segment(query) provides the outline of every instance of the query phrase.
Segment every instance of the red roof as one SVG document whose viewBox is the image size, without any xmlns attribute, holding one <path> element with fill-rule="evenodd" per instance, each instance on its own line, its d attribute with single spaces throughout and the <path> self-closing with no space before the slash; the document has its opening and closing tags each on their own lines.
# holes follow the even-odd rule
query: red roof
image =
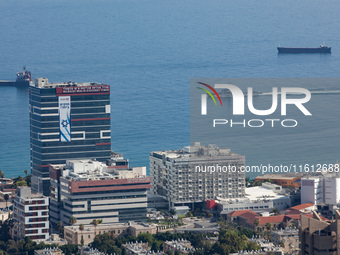
<svg viewBox="0 0 340 255">
<path fill-rule="evenodd" d="M 232 212 L 227 215 L 229 215 L 235 217 L 240 216 L 246 213 L 250 213 L 254 215 L 258 215 L 258 214 L 250 210 L 239 210 Z"/>
<path fill-rule="evenodd" d="M 268 223 L 279 223 L 283 222 L 283 220 L 285 216 L 286 215 L 279 215 L 277 216 L 273 216 L 261 217 L 257 217 L 259 220 L 259 225 L 264 225 Z"/>
<path fill-rule="evenodd" d="M 257 215 L 259 214 L 249 213 L 251 212 L 247 212 L 239 216 L 244 218 L 248 221 L 246 222 L 253 224 L 255 220 L 256 219 L 261 216 Z"/>
<path fill-rule="evenodd" d="M 298 210 L 292 209 L 287 209 L 287 212 L 286 210 L 285 215 L 299 215 L 302 213 Z"/>
<path fill-rule="evenodd" d="M 290 208 L 289 209 L 297 210 L 301 210 L 314 206 L 314 204 L 312 203 L 303 203 L 305 204 L 301 204 Z"/>
<path fill-rule="evenodd" d="M 300 220 L 301 214 L 291 214 L 287 215 L 286 213 L 285 218 L 285 220 L 295 219 L 296 220 Z"/>
</svg>

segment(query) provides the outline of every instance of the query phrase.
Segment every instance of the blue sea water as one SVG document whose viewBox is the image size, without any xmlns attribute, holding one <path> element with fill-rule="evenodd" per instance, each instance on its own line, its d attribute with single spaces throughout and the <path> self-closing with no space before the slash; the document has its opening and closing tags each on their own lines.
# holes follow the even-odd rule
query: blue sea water
<svg viewBox="0 0 340 255">
<path fill-rule="evenodd" d="M 176 0 L 163 1 L 157 0 L 30 0 L 0 1 L 0 79 L 15 79 L 15 74 L 25 64 L 32 73 L 33 77 L 47 77 L 51 82 L 66 81 L 81 82 L 94 81 L 111 84 L 112 118 L 112 149 L 125 155 L 133 166 L 148 166 L 149 151 L 181 148 L 189 143 L 189 91 L 190 77 L 339 77 L 340 57 L 340 40 L 339 25 L 340 2 L 336 0 L 287 0 L 283 1 L 263 0 L 215 0 L 211 1 L 193 0 L 182 1 Z M 28 93 L 27 89 L 0 87 L 0 168 L 8 177 L 23 175 L 25 169 L 29 169 L 29 136 Z M 288 46 L 315 47 L 324 42 L 333 48 L 332 55 L 278 55 L 276 49 L 277 45 Z M 339 126 L 332 120 L 340 117 L 337 110 L 328 118 L 333 132 L 328 141 L 333 142 Z M 316 97 L 319 101 L 340 100 L 339 95 Z M 325 155 L 335 152 L 336 146 L 325 146 L 321 152 Z M 299 155 L 307 160 L 310 155 L 307 149 Z M 259 137 L 249 136 L 250 141 L 258 142 Z M 240 153 L 246 155 L 252 153 L 245 148 Z M 268 153 L 264 150 L 263 161 Z M 231 143 L 230 148 L 237 147 Z"/>
</svg>

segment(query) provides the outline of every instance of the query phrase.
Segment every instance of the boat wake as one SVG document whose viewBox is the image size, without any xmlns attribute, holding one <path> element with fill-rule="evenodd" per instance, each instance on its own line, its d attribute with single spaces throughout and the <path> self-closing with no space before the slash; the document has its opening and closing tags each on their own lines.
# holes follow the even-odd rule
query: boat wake
<svg viewBox="0 0 340 255">
<path fill-rule="evenodd" d="M 310 94 L 340 94 L 340 90 L 329 90 L 323 89 L 320 89 L 316 90 L 308 90 L 312 93 Z M 272 92 L 265 92 L 264 93 L 260 93 L 257 95 L 272 95 Z M 286 94 L 295 95 L 299 95 L 302 93 L 288 93 Z M 278 94 L 281 94 L 281 92 L 278 92 Z"/>
</svg>

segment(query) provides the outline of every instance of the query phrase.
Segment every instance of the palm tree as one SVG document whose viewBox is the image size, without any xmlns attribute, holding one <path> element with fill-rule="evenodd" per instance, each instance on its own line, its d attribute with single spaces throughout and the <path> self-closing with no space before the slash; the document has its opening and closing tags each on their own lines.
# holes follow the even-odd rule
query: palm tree
<svg viewBox="0 0 340 255">
<path fill-rule="evenodd" d="M 97 220 L 95 219 L 89 224 L 92 224 L 94 226 L 95 230 L 95 237 L 96 235 L 96 228 L 98 224 Z"/>
<path fill-rule="evenodd" d="M 75 223 L 76 225 L 77 220 L 73 215 L 71 218 L 70 216 L 69 223 L 70 224 L 73 226 Z"/>
<path fill-rule="evenodd" d="M 270 223 L 268 222 L 267 221 L 266 226 L 267 230 L 270 231 L 272 227 Z"/>
<path fill-rule="evenodd" d="M 28 170 L 24 170 L 24 172 L 27 178 Z"/>
<path fill-rule="evenodd" d="M 95 237 L 96 235 L 96 228 L 98 224 L 102 224 L 103 220 L 101 219 L 95 219 L 89 224 L 92 224 L 95 228 Z"/>
<path fill-rule="evenodd" d="M 84 224 L 80 224 L 79 227 L 80 232 L 81 230 L 81 244 L 83 247 L 84 244 L 83 233 L 82 233 L 84 229 Z"/>
<path fill-rule="evenodd" d="M 4 195 L 4 199 L 6 202 L 6 208 L 8 208 L 7 203 L 7 202 L 9 199 L 9 195 L 7 194 Z"/>
</svg>

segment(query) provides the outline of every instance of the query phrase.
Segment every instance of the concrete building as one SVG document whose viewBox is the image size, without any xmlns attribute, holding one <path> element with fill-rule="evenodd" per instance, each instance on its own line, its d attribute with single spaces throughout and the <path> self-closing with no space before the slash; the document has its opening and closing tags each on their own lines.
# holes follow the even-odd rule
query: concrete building
<svg viewBox="0 0 340 255">
<path fill-rule="evenodd" d="M 245 181 L 245 172 L 240 170 L 245 164 L 245 157 L 232 152 L 228 149 L 220 148 L 214 145 L 202 146 L 198 143 L 194 143 L 194 145 L 183 148 L 185 149 L 178 150 L 150 152 L 150 172 L 152 179 L 152 190 L 154 194 L 159 195 L 168 201 L 170 207 L 185 205 L 202 202 L 210 199 L 223 198 L 235 198 L 244 197 Z"/>
<path fill-rule="evenodd" d="M 316 205 L 326 204 L 332 207 L 329 209 L 333 209 L 333 206 L 339 208 L 340 206 L 340 173 L 326 173 L 316 176 L 308 176 L 301 179 L 301 203 L 312 203 Z"/>
<path fill-rule="evenodd" d="M 190 241 L 179 239 L 180 240 L 169 241 L 165 241 L 163 245 L 163 251 L 168 254 L 168 253 L 172 252 L 182 254 L 192 254 L 195 250 L 195 248 L 191 245 Z"/>
<path fill-rule="evenodd" d="M 90 244 L 94 239 L 96 235 L 101 234 L 109 233 L 115 237 L 121 237 L 125 235 L 131 235 L 137 237 L 140 233 L 144 233 L 157 234 L 157 225 L 151 224 L 130 222 L 128 223 L 122 223 L 98 225 L 96 228 L 92 225 L 85 225 L 83 231 L 79 230 L 79 226 L 68 226 L 64 227 L 64 236 L 68 243 L 75 244 L 81 244 L 82 237 L 84 241 L 84 245 Z"/>
<path fill-rule="evenodd" d="M 106 253 L 102 252 L 101 252 L 97 249 L 91 248 L 93 247 L 85 246 L 80 246 L 78 250 L 80 254 L 81 255 L 107 255 Z"/>
<path fill-rule="evenodd" d="M 323 186 L 324 188 L 323 178 L 320 176 L 315 176 L 311 177 L 301 178 L 301 203 L 307 203 L 320 204 L 324 203 L 324 195 Z"/>
<path fill-rule="evenodd" d="M 146 255 L 150 254 L 150 255 L 154 254 L 155 255 L 164 255 L 166 254 L 161 251 L 156 251 L 158 252 L 151 251 L 151 249 L 148 245 L 148 243 L 138 242 L 134 243 L 132 242 L 124 244 L 122 246 L 125 250 L 125 254 L 128 255 Z"/>
<path fill-rule="evenodd" d="M 64 255 L 64 254 L 61 249 L 54 247 L 56 248 L 47 248 L 40 250 L 36 250 L 34 251 L 34 255 Z"/>
<path fill-rule="evenodd" d="M 133 221 L 145 221 L 147 212 L 147 190 L 151 188 L 151 178 L 146 175 L 146 167 L 136 167 L 130 168 L 126 166 L 118 168 L 116 165 L 110 166 L 98 161 L 90 160 L 67 160 L 66 164 L 54 165 L 50 165 L 50 171 L 51 191 L 50 195 L 51 199 L 50 214 L 52 224 L 56 225 L 59 220 L 65 225 L 69 225 L 69 219 L 74 216 L 77 220 L 76 225 L 83 224 L 90 224 L 93 219 L 102 219 L 104 224 Z"/>
<path fill-rule="evenodd" d="M 285 210 L 291 206 L 291 199 L 290 195 L 285 194 L 281 186 L 275 184 L 267 183 L 263 183 L 262 186 L 250 187 L 245 189 L 245 197 L 236 199 L 220 199 L 216 201 L 216 209 L 221 215 L 225 215 L 231 212 L 239 210 L 251 210 L 263 214 L 267 214 L 275 208 L 281 210 Z"/>
<path fill-rule="evenodd" d="M 51 234 L 49 238 L 44 240 L 43 242 L 46 244 L 55 244 L 59 246 L 61 246 L 67 244 L 67 243 L 66 239 L 60 238 L 61 237 L 57 234 Z"/>
<path fill-rule="evenodd" d="M 298 188 L 302 185 L 300 185 L 301 177 L 304 175 L 301 173 L 286 173 L 282 174 L 265 174 L 261 176 L 257 176 L 255 179 L 255 181 L 263 181 L 270 180 L 274 182 L 274 183 L 283 187 L 291 187 Z"/>
<path fill-rule="evenodd" d="M 110 103 L 110 86 L 98 83 L 76 83 L 72 82 L 58 83 L 49 83 L 47 78 L 37 78 L 34 83 L 29 86 L 30 130 L 31 165 L 32 177 L 32 191 L 49 195 L 49 164 L 64 164 L 67 159 L 72 159 L 95 158 L 100 161 L 110 160 L 111 144 Z"/>
<path fill-rule="evenodd" d="M 283 210 L 288 208 L 291 207 L 291 200 L 290 196 L 283 193 L 282 189 L 279 185 L 267 183 L 263 183 L 262 186 L 250 187 L 245 189 L 246 195 L 247 198 L 251 201 L 268 200 L 273 202 L 273 208 L 276 208 L 280 210 Z"/>
<path fill-rule="evenodd" d="M 271 232 L 272 241 L 274 245 L 283 247 L 282 249 L 285 255 L 286 254 L 291 255 L 295 255 L 299 254 L 300 248 L 299 233 L 299 229 L 297 228 L 287 228 L 283 229 L 273 230 Z"/>
<path fill-rule="evenodd" d="M 337 209 L 335 212 L 335 220 L 330 220 L 324 219 L 318 215 L 314 210 L 313 217 L 308 217 L 305 215 L 301 216 L 300 238 L 301 246 L 301 255 L 307 254 L 310 255 L 315 255 L 319 254 L 326 255 L 340 255 L 340 214 Z"/>
<path fill-rule="evenodd" d="M 47 239 L 49 238 L 49 217 L 48 213 L 49 199 L 41 194 L 37 194 L 31 193 L 31 189 L 28 187 L 19 187 L 14 203 L 13 215 L 14 225 L 13 234 L 15 239 L 22 239 L 27 236 L 36 241 Z"/>
</svg>

